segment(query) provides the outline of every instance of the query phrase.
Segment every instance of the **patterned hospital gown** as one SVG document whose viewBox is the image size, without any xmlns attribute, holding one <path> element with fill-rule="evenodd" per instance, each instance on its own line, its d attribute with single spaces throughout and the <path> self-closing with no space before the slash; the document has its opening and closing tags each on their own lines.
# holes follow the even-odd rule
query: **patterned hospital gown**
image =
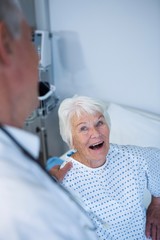
<svg viewBox="0 0 160 240">
<path fill-rule="evenodd" d="M 146 211 L 143 202 L 144 189 L 147 187 L 153 196 L 160 196 L 160 149 L 152 148 L 145 148 L 134 146 L 124 146 L 113 144 L 111 144 L 109 152 L 106 158 L 106 161 L 104 165 L 98 168 L 90 168 L 76 161 L 70 156 L 66 156 L 64 160 L 73 162 L 73 168 L 68 172 L 63 181 L 62 184 L 75 194 L 82 201 L 92 220 L 97 227 L 97 233 L 100 240 L 142 240 L 146 239 L 145 234 L 145 221 Z"/>
</svg>

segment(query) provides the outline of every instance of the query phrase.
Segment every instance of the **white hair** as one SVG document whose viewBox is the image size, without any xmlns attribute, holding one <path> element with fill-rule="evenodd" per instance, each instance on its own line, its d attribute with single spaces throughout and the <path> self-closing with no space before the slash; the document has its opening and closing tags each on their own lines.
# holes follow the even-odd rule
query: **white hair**
<svg viewBox="0 0 160 240">
<path fill-rule="evenodd" d="M 6 25 L 10 33 L 13 38 L 18 38 L 20 36 L 21 32 L 21 22 L 24 17 L 22 13 L 22 11 L 19 3 L 18 0 L 0 0 L 0 21 L 3 21 Z"/>
<path fill-rule="evenodd" d="M 109 115 L 107 111 L 106 105 L 103 101 L 94 99 L 90 97 L 84 96 L 75 96 L 71 98 L 67 98 L 61 102 L 61 103 L 58 110 L 59 124 L 60 133 L 63 140 L 63 141 L 67 143 L 70 148 L 72 146 L 72 142 L 71 123 L 71 118 L 75 115 L 78 117 L 83 116 L 81 115 L 85 112 L 89 114 L 94 114 L 97 112 L 102 113 L 109 128 L 111 127 L 110 119 Z"/>
</svg>

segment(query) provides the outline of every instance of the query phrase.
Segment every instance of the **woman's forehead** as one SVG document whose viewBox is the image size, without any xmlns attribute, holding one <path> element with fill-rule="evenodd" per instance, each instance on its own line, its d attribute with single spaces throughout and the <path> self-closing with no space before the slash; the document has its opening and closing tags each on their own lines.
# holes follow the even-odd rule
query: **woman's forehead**
<svg viewBox="0 0 160 240">
<path fill-rule="evenodd" d="M 100 119 L 98 118 L 104 117 L 102 113 L 98 112 L 90 113 L 88 113 L 84 111 L 82 112 L 80 113 L 82 114 L 77 115 L 76 113 L 72 115 L 71 120 L 72 124 L 83 122 L 81 123 L 86 122 L 93 120 Z"/>
</svg>

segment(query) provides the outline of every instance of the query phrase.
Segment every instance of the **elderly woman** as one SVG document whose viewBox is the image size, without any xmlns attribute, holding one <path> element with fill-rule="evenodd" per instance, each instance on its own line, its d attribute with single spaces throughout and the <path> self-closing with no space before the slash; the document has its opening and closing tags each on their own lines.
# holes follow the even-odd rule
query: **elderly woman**
<svg viewBox="0 0 160 240">
<path fill-rule="evenodd" d="M 160 239 L 160 150 L 155 148 L 146 148 L 134 146 L 124 146 L 109 143 L 110 125 L 110 118 L 106 111 L 106 107 L 104 103 L 98 100 L 83 96 L 76 96 L 76 97 L 65 99 L 61 104 L 59 108 L 59 118 L 60 132 L 63 139 L 73 151 L 64 160 L 72 163 L 72 167 L 65 176 L 62 183 L 65 187 L 75 193 L 82 201 L 87 209 L 91 219 L 97 227 L 97 233 L 100 240 L 123 240 L 127 239 L 132 240 L 143 240 L 150 237 L 154 240 Z M 152 196 L 152 200 L 147 211 L 147 218 L 146 215 L 146 210 L 143 204 L 143 200 L 144 190 L 147 186 Z M 55 175 L 59 174 L 55 172 L 56 168 L 52 168 L 50 172 Z M 63 168 L 58 171 L 60 175 Z"/>
</svg>

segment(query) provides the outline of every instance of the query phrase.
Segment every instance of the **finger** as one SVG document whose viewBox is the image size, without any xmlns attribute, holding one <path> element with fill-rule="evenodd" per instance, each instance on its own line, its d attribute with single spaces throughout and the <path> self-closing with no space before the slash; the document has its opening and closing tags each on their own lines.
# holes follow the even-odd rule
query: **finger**
<svg viewBox="0 0 160 240">
<path fill-rule="evenodd" d="M 152 227 L 150 223 L 148 221 L 146 224 L 146 228 L 145 233 L 147 238 L 149 238 L 151 235 L 151 227 Z"/>
<path fill-rule="evenodd" d="M 49 170 L 49 173 L 54 176 L 57 172 L 58 170 L 59 172 L 60 166 L 61 165 L 57 165 L 53 167 Z"/>
<path fill-rule="evenodd" d="M 65 164 L 64 167 L 61 168 L 61 171 L 62 169 L 64 173 L 66 173 L 71 169 L 73 165 L 72 162 L 69 162 Z"/>
<path fill-rule="evenodd" d="M 157 240 L 157 229 L 156 225 L 152 225 L 151 236 L 152 236 L 152 240 Z"/>
<path fill-rule="evenodd" d="M 66 163 L 64 167 L 59 170 L 59 176 L 58 180 L 62 181 L 65 176 L 67 173 L 72 167 L 72 163 L 71 162 L 67 162 L 69 163 Z"/>
<path fill-rule="evenodd" d="M 49 170 L 50 174 L 55 177 L 58 181 L 62 181 L 64 178 L 66 174 L 72 167 L 72 164 L 73 163 L 69 162 L 65 164 L 65 166 L 60 169 L 60 165 L 57 165 L 53 167 Z"/>
<path fill-rule="evenodd" d="M 160 240 L 160 227 L 157 227 L 157 240 Z"/>
</svg>

